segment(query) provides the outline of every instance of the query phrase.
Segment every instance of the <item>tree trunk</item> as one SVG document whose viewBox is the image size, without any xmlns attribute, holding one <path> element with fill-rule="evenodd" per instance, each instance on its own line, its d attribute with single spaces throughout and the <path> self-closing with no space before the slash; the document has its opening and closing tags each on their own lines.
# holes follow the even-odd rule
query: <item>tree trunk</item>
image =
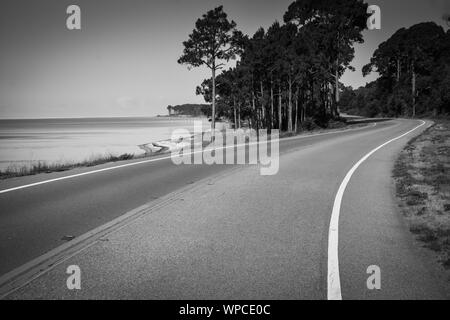
<svg viewBox="0 0 450 320">
<path fill-rule="evenodd" d="M 306 119 L 306 116 L 308 111 L 307 107 L 308 109 L 307 99 L 308 99 L 307 95 L 310 93 L 308 91 L 305 96 L 305 93 L 303 96 L 302 106 L 303 112 L 303 117 L 302 121 L 303 123 Z"/>
<path fill-rule="evenodd" d="M 259 112 L 256 106 L 255 99 L 255 95 L 253 87 L 252 89 L 252 107 L 254 111 L 255 117 L 256 117 L 255 122 L 256 129 L 257 139 L 259 139 Z"/>
<path fill-rule="evenodd" d="M 412 78 L 412 117 L 414 118 L 416 114 L 416 75 L 414 67 L 414 61 L 411 66 Z"/>
<path fill-rule="evenodd" d="M 238 106 L 238 127 L 240 130 L 241 126 L 241 116 L 240 103 Z"/>
<path fill-rule="evenodd" d="M 261 100 L 261 121 L 263 123 L 261 124 L 266 123 L 266 107 L 264 103 L 264 88 L 263 83 L 264 82 L 260 81 Z"/>
<path fill-rule="evenodd" d="M 289 76 L 288 83 L 288 132 L 292 132 L 293 127 L 292 124 L 292 85 L 291 76 Z"/>
<path fill-rule="evenodd" d="M 216 92 L 215 81 L 216 73 L 215 66 L 215 62 L 213 62 L 212 75 L 212 116 L 211 127 L 212 133 L 211 137 L 212 141 L 214 141 L 215 131 L 215 114 Z"/>
<path fill-rule="evenodd" d="M 233 101 L 234 117 L 234 129 L 236 130 L 238 125 L 237 124 L 237 118 L 236 105 L 236 101 L 235 97 L 233 97 Z"/>
<path fill-rule="evenodd" d="M 299 118 L 298 109 L 298 93 L 299 95 L 298 89 L 297 89 L 295 105 L 295 131 L 297 134 L 298 130 L 298 116 Z"/>
<path fill-rule="evenodd" d="M 303 89 L 302 91 L 302 95 L 301 112 L 301 123 L 304 123 L 305 119 L 306 110 L 306 106 L 307 100 L 306 102 L 305 93 Z"/>
<path fill-rule="evenodd" d="M 300 120 L 299 118 L 300 124 L 300 125 L 302 124 L 304 120 L 303 121 L 304 113 L 304 104 L 305 100 L 304 95 L 304 91 L 301 89 L 300 88 L 299 95 L 299 102 L 300 106 L 299 110 Z"/>
<path fill-rule="evenodd" d="M 278 120 L 279 130 L 281 133 L 282 129 L 282 95 L 281 88 L 281 84 L 280 82 L 279 89 L 279 101 L 278 116 Z"/>
<path fill-rule="evenodd" d="M 321 107 L 323 115 L 327 115 L 328 109 L 327 111 L 328 107 L 327 99 L 324 95 L 324 86 L 322 81 L 319 85 L 319 93 L 318 91 L 319 99 L 319 103 L 321 104 L 322 108 Z"/>
<path fill-rule="evenodd" d="M 397 58 L 397 69 L 396 82 L 399 83 L 400 81 L 400 60 L 401 59 Z"/>
<path fill-rule="evenodd" d="M 338 29 L 337 40 L 337 55 L 336 60 L 335 81 L 335 103 L 333 104 L 331 100 L 331 104 L 332 104 L 331 108 L 333 108 L 332 115 L 333 118 L 339 116 L 340 111 L 339 108 L 339 103 L 340 99 L 339 94 L 339 65 L 340 67 L 339 59 L 340 45 L 341 39 L 340 32 Z M 331 94 L 332 96 L 332 91 Z"/>
<path fill-rule="evenodd" d="M 255 96 L 253 91 L 252 94 L 252 109 L 254 113 L 254 115 L 256 119 L 257 122 L 258 119 L 258 115 L 255 102 Z"/>
<path fill-rule="evenodd" d="M 273 81 L 271 81 L 271 101 L 270 118 L 270 129 L 274 128 L 273 127 L 273 121 L 274 105 L 274 100 L 273 85 Z"/>
<path fill-rule="evenodd" d="M 335 84 L 335 102 L 333 118 L 339 116 L 340 113 L 339 106 L 340 97 L 339 92 L 339 61 L 337 58 L 336 63 Z"/>
</svg>

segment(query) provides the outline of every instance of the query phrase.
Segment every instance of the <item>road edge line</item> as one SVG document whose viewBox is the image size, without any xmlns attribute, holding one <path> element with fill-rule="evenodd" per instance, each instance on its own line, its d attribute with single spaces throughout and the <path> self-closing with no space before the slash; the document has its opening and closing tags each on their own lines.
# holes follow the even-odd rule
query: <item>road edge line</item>
<svg viewBox="0 0 450 320">
<path fill-rule="evenodd" d="M 350 180 L 354 173 L 362 163 L 366 161 L 369 157 L 382 148 L 387 145 L 408 135 L 426 124 L 426 121 L 420 120 L 422 123 L 409 131 L 401 135 L 386 142 L 372 150 L 364 156 L 348 171 L 341 184 L 336 194 L 331 215 L 328 236 L 328 250 L 327 255 L 328 259 L 327 272 L 327 300 L 342 300 L 342 296 L 339 269 L 338 247 L 339 231 L 339 221 L 340 211 L 343 195 Z"/>
</svg>

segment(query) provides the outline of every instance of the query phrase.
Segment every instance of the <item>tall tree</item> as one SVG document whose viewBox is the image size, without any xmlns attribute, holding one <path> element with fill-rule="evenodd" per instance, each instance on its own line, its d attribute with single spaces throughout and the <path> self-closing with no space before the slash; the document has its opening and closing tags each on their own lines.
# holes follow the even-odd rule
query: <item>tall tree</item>
<svg viewBox="0 0 450 320">
<path fill-rule="evenodd" d="M 214 106 L 217 98 L 218 114 L 240 124 L 240 118 L 252 128 L 278 128 L 289 131 L 316 125 L 326 127 L 330 118 L 338 115 L 339 92 L 340 88 L 339 78 L 346 69 L 351 69 L 350 63 L 354 55 L 353 43 L 362 41 L 362 30 L 366 28 L 367 6 L 362 0 L 297 0 L 289 8 L 283 25 L 276 22 L 266 31 L 261 28 L 250 38 L 235 34 L 235 25 L 230 28 L 228 41 L 225 50 L 231 54 L 239 44 L 241 58 L 235 68 L 223 73 L 217 77 L 217 91 L 216 86 L 215 71 L 219 69 L 213 67 L 213 78 L 204 81 L 196 92 L 204 95 L 206 101 L 213 101 Z M 185 58 L 179 61 L 195 66 L 209 63 L 211 68 L 212 63 L 211 56 L 206 57 L 196 44 L 199 37 L 194 31 L 189 43 L 186 43 Z M 205 47 L 210 42 L 204 41 Z"/>
<path fill-rule="evenodd" d="M 245 50 L 242 56 L 242 62 L 241 67 L 245 68 L 250 77 L 251 93 L 251 104 L 254 111 L 254 117 L 253 121 L 257 130 L 261 127 L 263 108 L 264 110 L 264 91 L 263 82 L 265 79 L 266 68 L 265 64 L 266 62 L 264 49 L 266 45 L 265 32 L 264 28 L 259 28 L 253 36 L 245 42 Z M 258 100 L 258 94 L 260 98 Z"/>
<path fill-rule="evenodd" d="M 432 74 L 437 65 L 445 69 L 445 61 L 443 57 L 447 56 L 449 51 L 444 48 L 447 46 L 446 35 L 443 28 L 432 22 L 427 22 L 414 25 L 408 29 L 403 28 L 399 30 L 390 38 L 379 46 L 371 59 L 370 63 L 363 68 L 363 74 L 366 75 L 375 70 L 380 74 L 382 78 L 379 84 L 387 84 L 395 99 L 401 97 L 404 91 L 409 87 L 409 100 L 407 104 L 411 105 L 410 114 L 412 117 L 416 116 L 417 110 L 417 99 L 420 94 L 431 89 Z"/>
<path fill-rule="evenodd" d="M 179 58 L 178 63 L 182 64 L 186 64 L 192 67 L 207 66 L 212 72 L 212 121 L 211 125 L 212 129 L 212 133 L 214 136 L 216 113 L 216 75 L 217 71 L 224 67 L 226 62 L 234 58 L 239 49 L 238 45 L 241 34 L 236 29 L 236 22 L 228 20 L 227 14 L 223 10 L 223 6 L 218 7 L 209 11 L 196 21 L 195 28 L 187 41 L 183 42 L 184 48 L 183 55 Z"/>
<path fill-rule="evenodd" d="M 366 22 L 368 17 L 367 10 L 368 5 L 361 0 L 297 0 L 290 5 L 284 17 L 285 22 L 294 22 L 300 27 L 310 24 L 314 25 L 322 29 L 322 42 L 329 58 L 329 70 L 334 79 L 334 92 L 335 90 L 333 109 L 333 115 L 337 115 L 338 111 L 339 97 L 339 78 L 349 66 L 354 56 L 353 45 L 355 42 L 359 43 L 363 42 L 362 32 L 367 26 Z"/>
</svg>

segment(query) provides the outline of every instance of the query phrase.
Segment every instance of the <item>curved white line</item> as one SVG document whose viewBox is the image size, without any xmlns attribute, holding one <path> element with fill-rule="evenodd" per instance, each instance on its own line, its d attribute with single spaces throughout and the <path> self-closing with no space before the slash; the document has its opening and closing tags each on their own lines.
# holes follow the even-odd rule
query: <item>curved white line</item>
<svg viewBox="0 0 450 320">
<path fill-rule="evenodd" d="M 158 158 L 140 161 L 130 163 L 101 169 L 94 170 L 86 172 L 52 179 L 41 181 L 34 183 L 11 188 L 2 190 L 0 190 L 0 194 L 2 194 L 14 191 L 28 188 L 45 184 L 74 178 L 113 170 L 148 163 L 164 160 L 171 159 L 171 155 L 167 156 Z M 329 132 L 302 136 L 277 139 L 273 141 L 288 141 L 292 140 L 303 139 L 317 136 L 328 135 L 338 133 L 342 133 L 350 131 L 355 131 L 370 128 L 376 126 L 376 122 L 373 126 L 369 126 L 360 128 Z M 242 146 L 245 144 L 240 145 L 216 148 L 216 150 L 232 148 Z M 190 155 L 203 152 L 203 150 L 198 151 L 187 153 L 185 155 Z M 257 144 L 259 142 L 254 142 L 247 145 Z"/>
<path fill-rule="evenodd" d="M 329 227 L 328 242 L 328 261 L 327 284 L 327 294 L 328 300 L 342 300 L 340 277 L 339 270 L 338 249 L 339 219 L 341 203 L 346 188 L 353 174 L 363 162 L 376 152 L 385 146 L 407 135 L 426 124 L 426 122 L 421 120 L 421 124 L 413 129 L 399 136 L 384 143 L 371 151 L 358 161 L 348 172 L 342 182 L 338 190 L 335 198 Z"/>
</svg>

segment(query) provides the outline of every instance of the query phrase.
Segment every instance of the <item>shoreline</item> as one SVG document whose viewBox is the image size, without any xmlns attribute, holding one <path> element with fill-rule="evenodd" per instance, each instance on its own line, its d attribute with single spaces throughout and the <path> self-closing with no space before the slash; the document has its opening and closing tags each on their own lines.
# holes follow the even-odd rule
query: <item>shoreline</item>
<svg viewBox="0 0 450 320">
<path fill-rule="evenodd" d="M 44 161 L 38 161 L 29 166 L 24 165 L 20 166 L 15 166 L 13 165 L 0 171 L 0 181 L 21 177 L 29 176 L 33 176 L 41 174 L 48 174 L 58 172 L 64 172 L 79 168 L 88 168 L 110 163 L 155 157 L 164 154 L 170 153 L 170 150 L 165 150 L 161 152 L 157 152 L 138 154 L 126 153 L 118 155 L 109 154 L 109 155 L 98 156 L 92 159 L 88 159 L 78 162 L 73 162 L 51 163 Z M 329 128 L 319 128 L 311 130 L 304 130 L 294 133 L 283 132 L 279 134 L 281 139 L 297 136 L 306 136 L 319 133 L 323 133 L 331 131 L 339 131 L 348 129 L 368 126 L 368 124 L 378 120 L 376 119 L 364 119 L 367 121 L 359 122 L 351 122 L 347 123 L 341 122 L 336 122 L 337 125 Z M 138 147 L 151 144 L 156 144 L 162 141 L 157 141 L 140 145 Z M 170 140 L 162 140 L 166 142 Z"/>
<path fill-rule="evenodd" d="M 86 120 L 93 119 L 91 120 L 108 119 L 163 119 L 167 118 L 182 119 L 207 118 L 206 117 L 198 116 L 181 115 L 179 116 L 157 115 L 151 116 L 111 116 L 107 117 L 103 116 L 75 117 L 46 117 L 28 118 L 30 117 L 24 118 L 0 118 L 0 121 L 26 121 L 47 120 Z"/>
</svg>

